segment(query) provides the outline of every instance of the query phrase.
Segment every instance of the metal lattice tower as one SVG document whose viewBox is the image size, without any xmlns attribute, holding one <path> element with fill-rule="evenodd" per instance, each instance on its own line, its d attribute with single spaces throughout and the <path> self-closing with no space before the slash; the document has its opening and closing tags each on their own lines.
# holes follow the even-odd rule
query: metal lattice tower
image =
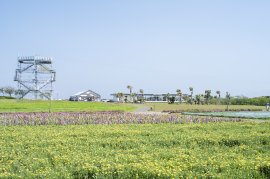
<svg viewBox="0 0 270 179">
<path fill-rule="evenodd" d="M 52 58 L 33 56 L 28 56 L 26 57 L 18 57 L 18 68 L 17 70 L 16 68 L 14 81 L 18 81 L 18 95 L 20 99 L 25 97 L 27 95 L 33 94 L 35 99 L 42 98 L 44 97 L 50 100 L 52 97 L 53 88 L 52 84 L 55 80 L 55 77 L 56 73 L 52 68 Z"/>
</svg>

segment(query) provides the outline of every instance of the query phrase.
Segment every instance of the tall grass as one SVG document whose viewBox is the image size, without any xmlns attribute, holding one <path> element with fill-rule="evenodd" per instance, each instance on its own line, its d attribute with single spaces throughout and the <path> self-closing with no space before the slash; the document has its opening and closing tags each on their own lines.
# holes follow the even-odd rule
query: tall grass
<svg viewBox="0 0 270 179">
<path fill-rule="evenodd" d="M 221 111 L 225 111 L 227 107 L 226 105 L 199 105 L 181 104 L 177 104 L 159 103 L 145 103 L 144 105 L 150 108 L 154 111 L 174 112 L 206 112 Z M 265 110 L 265 107 L 263 106 L 242 105 L 229 105 L 229 110 L 234 111 L 260 111 Z"/>
</svg>

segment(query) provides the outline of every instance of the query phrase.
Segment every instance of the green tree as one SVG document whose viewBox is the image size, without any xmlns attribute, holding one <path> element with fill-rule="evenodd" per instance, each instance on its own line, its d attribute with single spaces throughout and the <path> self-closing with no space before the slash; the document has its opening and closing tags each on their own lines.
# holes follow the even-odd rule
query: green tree
<svg viewBox="0 0 270 179">
<path fill-rule="evenodd" d="M 195 95 L 195 104 L 199 104 L 197 105 L 201 104 L 201 100 L 199 99 L 201 99 L 199 94 Z"/>
<path fill-rule="evenodd" d="M 144 101 L 144 91 L 145 90 L 141 89 L 138 91 L 141 93 L 142 97 L 140 100 L 141 103 L 145 102 Z"/>
<path fill-rule="evenodd" d="M 177 89 L 176 92 L 179 97 L 179 102 L 181 105 L 182 101 L 182 97 L 183 95 L 181 90 L 179 89 Z"/>
<path fill-rule="evenodd" d="M 183 95 L 183 97 L 182 97 L 184 101 L 184 102 L 188 102 L 190 99 L 189 95 Z"/>
<path fill-rule="evenodd" d="M 211 97 L 211 90 L 205 90 L 205 98 L 206 104 L 209 104 L 209 101 Z"/>
<path fill-rule="evenodd" d="M 199 104 L 204 104 L 204 95 L 202 94 L 198 94 L 196 95 L 195 96 L 195 100 L 196 104 L 201 105 Z"/>
<path fill-rule="evenodd" d="M 116 98 L 117 97 L 119 102 L 122 102 L 122 100 L 124 96 L 125 95 L 121 92 L 119 92 L 116 94 Z"/>
<path fill-rule="evenodd" d="M 16 98 L 22 98 L 22 97 L 25 93 L 25 91 L 20 89 L 16 90 L 15 90 L 14 94 L 18 97 Z"/>
<path fill-rule="evenodd" d="M 220 104 L 221 91 L 220 93 L 219 89 L 217 92 L 216 90 L 218 104 Z"/>
<path fill-rule="evenodd" d="M 173 104 L 175 101 L 175 97 L 173 96 L 172 95 L 169 99 L 169 104 Z"/>
<path fill-rule="evenodd" d="M 12 87 L 9 86 L 4 88 L 5 93 L 9 95 L 11 98 L 12 94 L 14 94 L 15 90 L 13 87 Z"/>
<path fill-rule="evenodd" d="M 134 99 L 138 96 L 137 95 L 136 93 L 131 93 L 131 96 L 132 102 L 136 102 L 136 99 Z"/>
<path fill-rule="evenodd" d="M 131 85 L 127 85 L 127 89 L 129 90 L 130 94 L 131 95 L 133 87 Z"/>
<path fill-rule="evenodd" d="M 229 107 L 230 99 L 231 97 L 229 92 L 226 92 L 226 102 L 227 106 L 226 111 L 230 110 L 229 109 Z"/>
<path fill-rule="evenodd" d="M 200 97 L 200 102 L 201 104 L 205 104 L 205 99 L 203 94 L 201 94 Z"/>
<path fill-rule="evenodd" d="M 130 94 L 130 98 L 133 98 L 131 96 L 133 87 L 131 85 L 127 85 L 127 89 L 129 90 Z M 132 100 L 132 102 L 133 102 L 133 101 Z"/>
<path fill-rule="evenodd" d="M 170 95 L 171 97 L 170 93 L 167 93 L 166 96 L 167 102 L 170 103 Z"/>
<path fill-rule="evenodd" d="M 189 87 L 190 93 L 189 103 L 192 104 L 193 100 L 193 87 Z"/>
</svg>

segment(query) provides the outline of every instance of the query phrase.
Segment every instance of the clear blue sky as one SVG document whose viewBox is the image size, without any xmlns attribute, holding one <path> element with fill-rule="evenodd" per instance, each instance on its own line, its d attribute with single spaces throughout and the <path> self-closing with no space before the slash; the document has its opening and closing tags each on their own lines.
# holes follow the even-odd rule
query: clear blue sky
<svg viewBox="0 0 270 179">
<path fill-rule="evenodd" d="M 34 0 L 8 0 L 0 2 L 0 60 L 1 64 L 0 79 L 0 86 L 10 85 L 16 87 L 16 83 L 13 80 L 15 68 L 17 67 L 17 55 L 36 55 L 53 57 L 54 67 L 57 72 L 57 80 L 54 85 L 55 91 L 55 97 L 66 98 L 75 93 L 87 89 L 91 89 L 101 94 L 103 98 L 108 98 L 111 93 L 120 91 L 128 92 L 126 85 L 132 85 L 135 92 L 142 88 L 147 93 L 174 93 L 178 88 L 187 94 L 189 85 L 194 87 L 194 93 L 203 93 L 205 89 L 220 90 L 224 96 L 225 91 L 229 91 L 233 95 L 242 95 L 251 96 L 270 95 L 270 86 L 269 82 L 270 74 L 270 0 L 203 0 L 191 0 L 187 1 L 175 0 L 138 0 L 134 1 L 120 0 L 113 1 L 109 0 L 84 1 L 80 0 L 48 0 L 44 1 Z"/>
</svg>

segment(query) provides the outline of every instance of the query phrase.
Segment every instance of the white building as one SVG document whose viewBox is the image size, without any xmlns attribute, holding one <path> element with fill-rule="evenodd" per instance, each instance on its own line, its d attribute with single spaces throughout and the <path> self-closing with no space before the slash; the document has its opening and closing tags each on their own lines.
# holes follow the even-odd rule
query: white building
<svg viewBox="0 0 270 179">
<path fill-rule="evenodd" d="M 101 100 L 101 96 L 95 92 L 94 92 L 90 90 L 86 90 L 86 91 L 79 92 L 73 95 L 68 99 L 71 101 L 99 101 Z"/>
<path fill-rule="evenodd" d="M 176 102 L 180 100 L 180 97 L 176 94 L 142 94 L 137 94 L 133 96 L 132 96 L 128 93 L 124 93 L 122 97 L 119 97 L 117 93 L 114 93 L 110 95 L 114 96 L 113 97 L 113 101 L 115 101 L 119 102 L 119 101 L 123 102 L 127 102 L 140 101 L 138 100 L 143 99 L 144 102 L 168 102 L 169 98 L 174 97 Z M 187 94 L 183 94 L 183 96 L 187 96 Z M 183 99 L 182 100 L 183 102 Z"/>
</svg>

